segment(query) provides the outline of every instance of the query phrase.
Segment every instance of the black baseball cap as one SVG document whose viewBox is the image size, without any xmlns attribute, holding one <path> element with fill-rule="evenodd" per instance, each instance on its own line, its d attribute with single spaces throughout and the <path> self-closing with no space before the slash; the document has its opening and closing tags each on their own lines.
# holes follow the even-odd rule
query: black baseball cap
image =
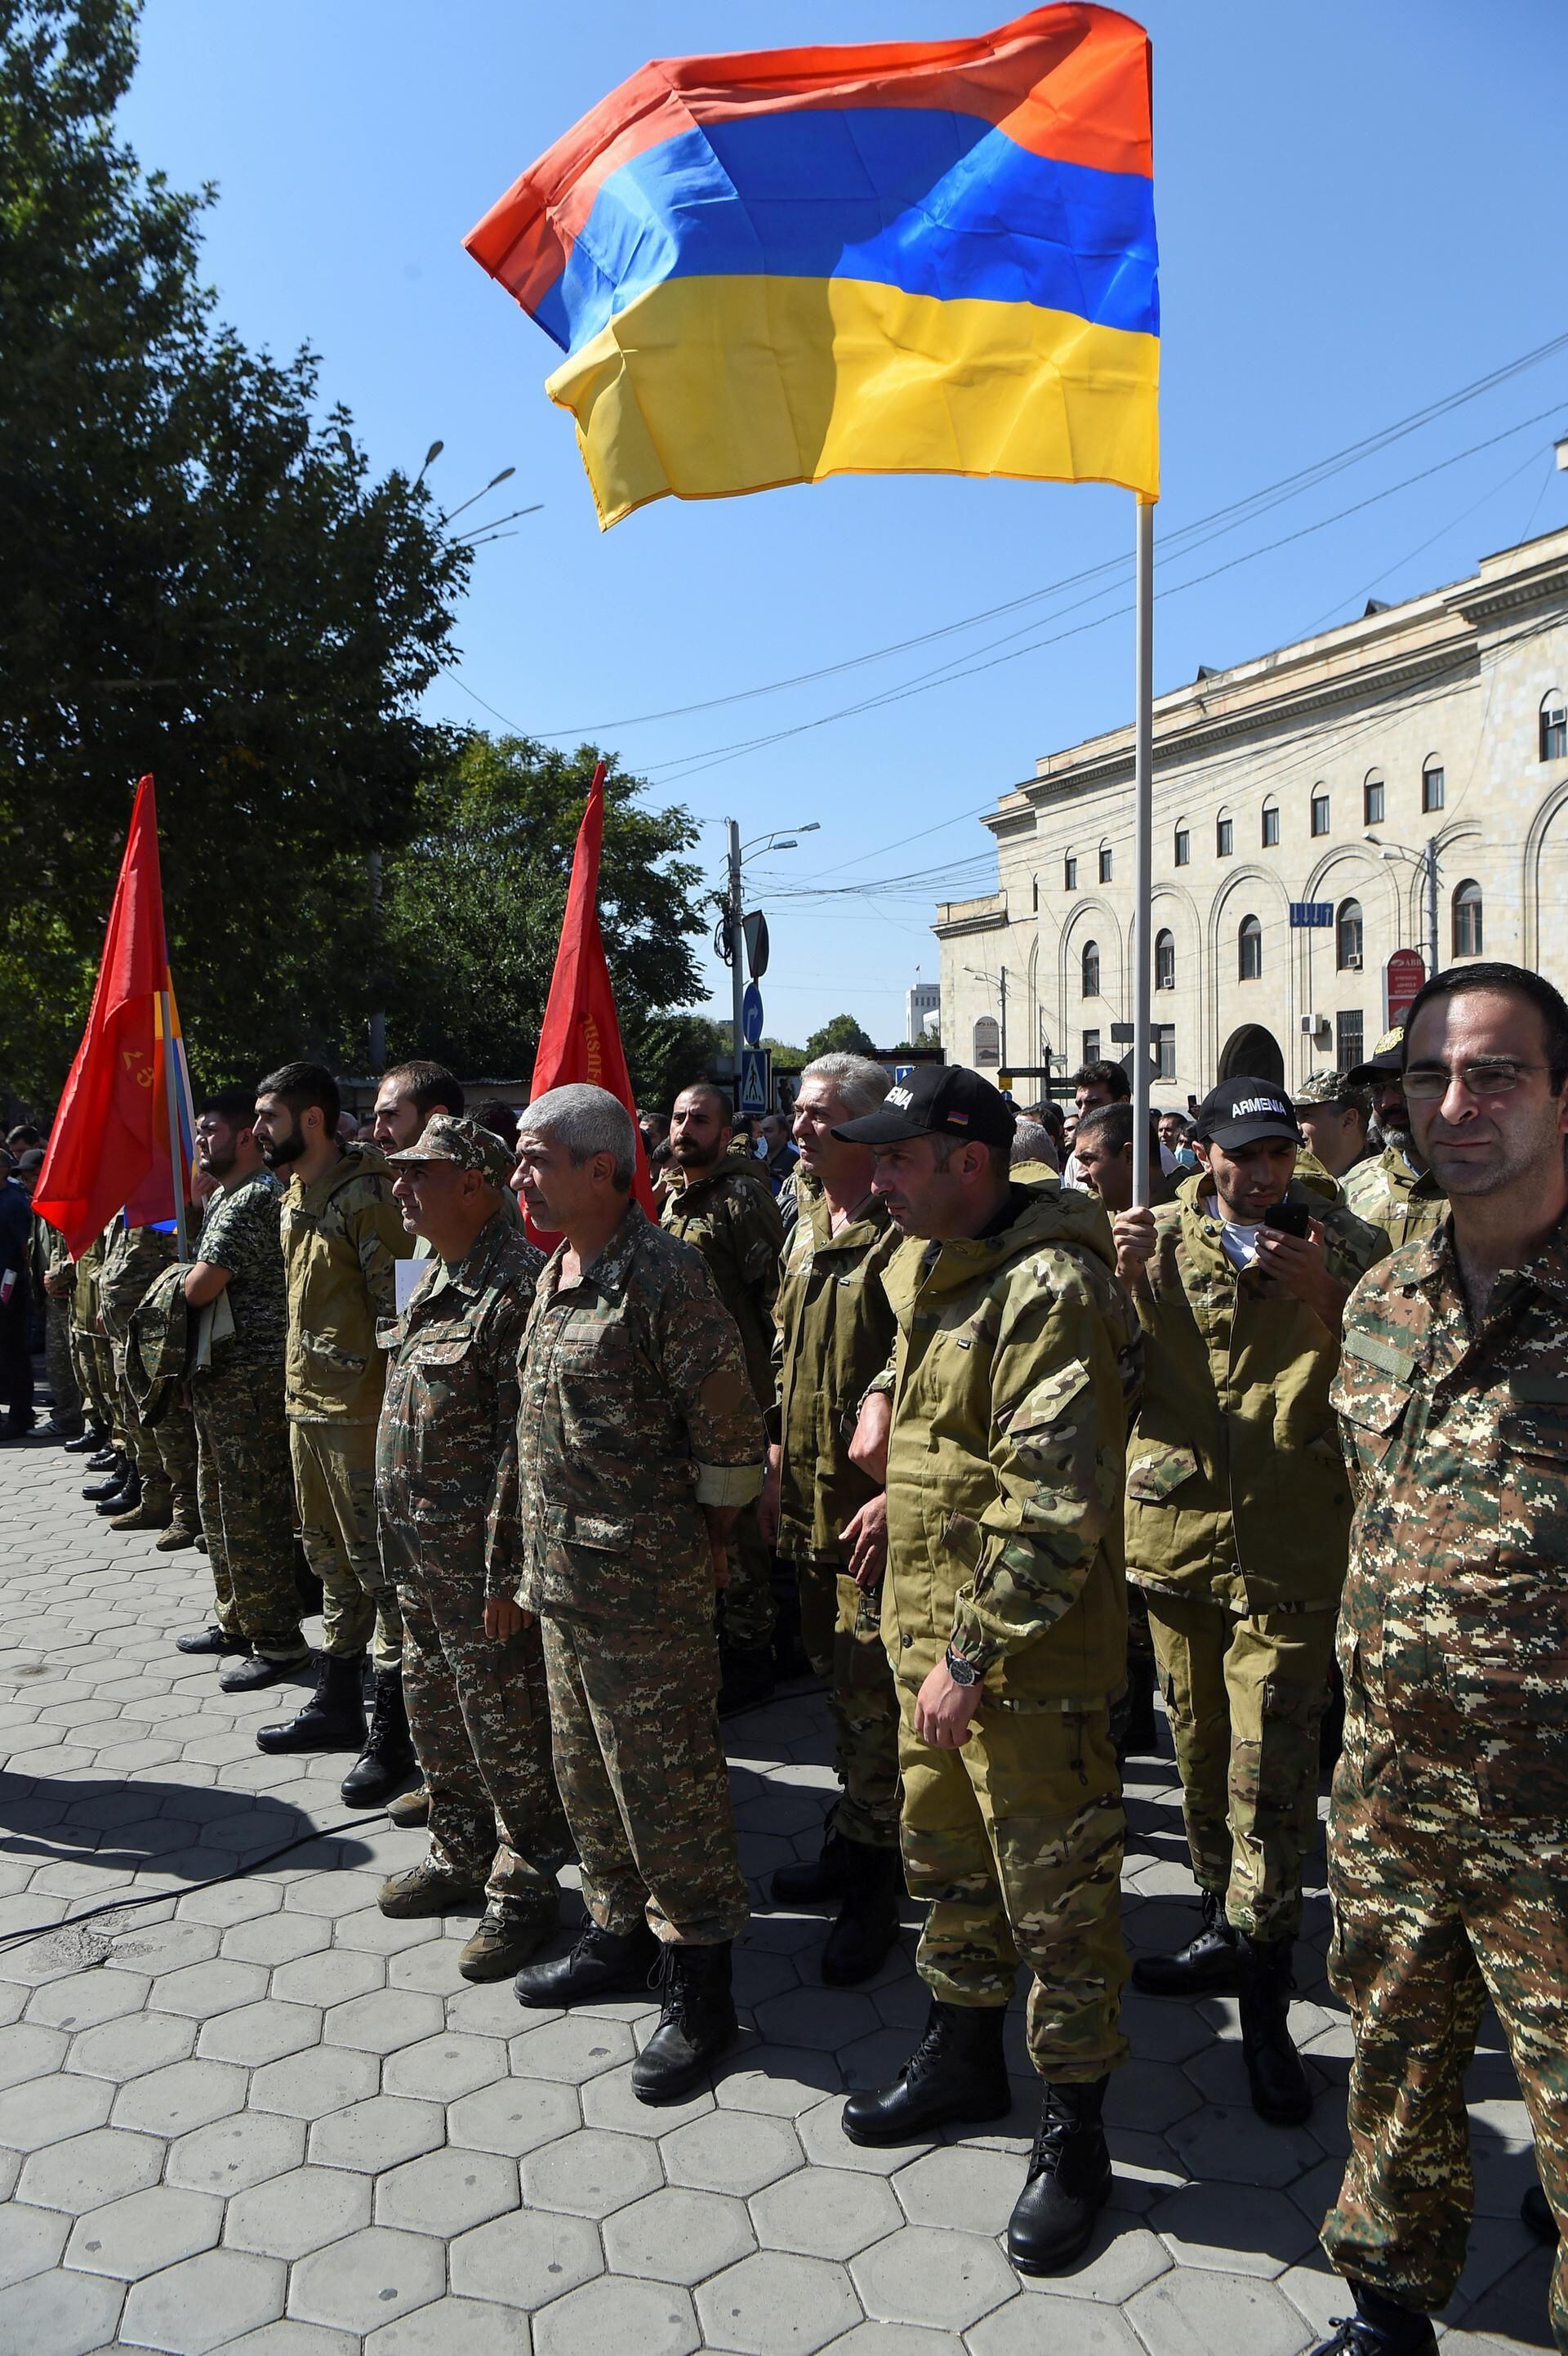
<svg viewBox="0 0 1568 2356">
<path fill-rule="evenodd" d="M 836 1127 L 831 1133 L 841 1140 L 871 1145 L 889 1144 L 933 1134 L 976 1140 L 988 1145 L 1008 1146 L 1013 1140 L 1018 1117 L 1009 1098 L 979 1074 L 962 1066 L 928 1065 L 916 1068 L 907 1080 L 896 1082 L 875 1112 Z"/>
<path fill-rule="evenodd" d="M 1404 1025 L 1394 1025 L 1377 1041 L 1372 1055 L 1345 1075 L 1348 1085 L 1364 1085 L 1379 1076 L 1403 1073 L 1404 1055 Z"/>
<path fill-rule="evenodd" d="M 1269 1138 L 1280 1138 L 1301 1143 L 1301 1132 L 1291 1102 L 1278 1087 L 1257 1077 L 1243 1076 L 1222 1082 L 1205 1097 L 1192 1120 L 1193 1132 L 1199 1140 L 1228 1149 Z"/>
</svg>

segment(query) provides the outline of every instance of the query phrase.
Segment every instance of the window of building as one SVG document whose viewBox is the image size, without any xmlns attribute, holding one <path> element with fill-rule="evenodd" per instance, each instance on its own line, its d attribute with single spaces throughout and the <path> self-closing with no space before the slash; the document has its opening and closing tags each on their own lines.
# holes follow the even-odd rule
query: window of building
<svg viewBox="0 0 1568 2356">
<path fill-rule="evenodd" d="M 1483 933 L 1482 894 L 1478 884 L 1472 879 L 1465 879 L 1454 891 L 1452 902 L 1452 953 L 1455 958 L 1479 957 L 1482 953 Z"/>
<path fill-rule="evenodd" d="M 1174 862 L 1177 867 L 1184 867 L 1190 863 L 1190 831 L 1183 822 L 1176 827 L 1174 838 Z"/>
<path fill-rule="evenodd" d="M 1280 840 L 1280 813 L 1276 804 L 1271 802 L 1264 805 L 1262 814 L 1262 845 L 1265 848 L 1278 846 Z"/>
<path fill-rule="evenodd" d="M 1031 904 L 1033 912 L 1038 914 L 1040 904 L 1040 884 L 1038 874 L 1031 878 Z"/>
<path fill-rule="evenodd" d="M 1176 1033 L 1174 1024 L 1154 1024 L 1152 1028 L 1152 1037 L 1157 1063 L 1157 1078 L 1171 1079 L 1176 1076 Z"/>
<path fill-rule="evenodd" d="M 1423 768 L 1421 809 L 1424 814 L 1440 811 L 1445 808 L 1445 784 L 1444 766 L 1439 758 L 1435 755 L 1429 757 Z"/>
<path fill-rule="evenodd" d="M 1216 856 L 1225 858 L 1233 855 L 1233 821 L 1229 818 L 1220 818 L 1216 824 Z"/>
<path fill-rule="evenodd" d="M 1318 786 L 1313 791 L 1310 806 L 1310 830 L 1313 837 L 1325 837 L 1330 832 L 1330 799 L 1328 788 Z"/>
<path fill-rule="evenodd" d="M 1339 1012 L 1336 1016 L 1336 1067 L 1341 1074 L 1357 1067 L 1364 1059 L 1364 1031 L 1362 1012 L 1359 1011 Z"/>
<path fill-rule="evenodd" d="M 1360 970 L 1362 967 L 1364 924 L 1361 904 L 1354 898 L 1348 898 L 1339 905 L 1336 926 L 1337 965 L 1338 970 Z"/>
<path fill-rule="evenodd" d="M 1552 690 L 1543 696 L 1540 709 L 1540 756 L 1542 762 L 1568 757 L 1568 705 L 1560 691 Z"/>
<path fill-rule="evenodd" d="M 1174 990 L 1176 983 L 1176 952 L 1173 934 L 1167 928 L 1157 933 L 1154 946 L 1155 986 L 1157 990 Z"/>
<path fill-rule="evenodd" d="M 1084 1030 L 1082 1033 L 1082 1061 L 1085 1064 L 1093 1064 L 1102 1060 L 1101 1032 L 1097 1030 Z"/>
<path fill-rule="evenodd" d="M 973 1027 L 973 1056 L 976 1067 L 999 1065 L 999 1027 L 997 1018 L 987 1015 L 976 1019 Z"/>
<path fill-rule="evenodd" d="M 1242 920 L 1238 937 L 1238 977 L 1243 980 L 1261 979 L 1263 969 L 1263 932 L 1261 923 L 1255 915 L 1248 915 Z"/>
<path fill-rule="evenodd" d="M 1075 856 L 1068 855 L 1064 858 L 1063 868 L 1063 886 L 1066 891 L 1072 892 L 1078 888 L 1078 862 Z"/>
<path fill-rule="evenodd" d="M 1101 988 L 1100 953 L 1096 942 L 1091 941 L 1085 944 L 1082 953 L 1082 996 L 1087 999 L 1100 996 Z"/>
<path fill-rule="evenodd" d="M 1374 772 L 1369 774 L 1363 784 L 1363 822 L 1368 826 L 1383 822 L 1385 814 L 1385 784 L 1380 774 Z"/>
<path fill-rule="evenodd" d="M 1113 880 L 1114 867 L 1114 854 L 1111 846 L 1102 844 L 1098 856 L 1098 875 L 1101 884 L 1108 884 Z"/>
</svg>

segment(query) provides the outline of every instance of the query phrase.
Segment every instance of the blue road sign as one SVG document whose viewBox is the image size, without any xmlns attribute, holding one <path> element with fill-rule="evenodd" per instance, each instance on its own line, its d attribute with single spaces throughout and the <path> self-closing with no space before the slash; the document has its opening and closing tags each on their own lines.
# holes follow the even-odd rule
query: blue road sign
<svg viewBox="0 0 1568 2356">
<path fill-rule="evenodd" d="M 1334 918 L 1334 903 L 1291 903 L 1289 906 L 1289 925 L 1291 929 L 1332 928 Z"/>
<path fill-rule="evenodd" d="M 772 1107 L 771 1051 L 752 1045 L 741 1049 L 737 1109 L 742 1115 L 765 1114 Z"/>
<path fill-rule="evenodd" d="M 754 980 L 747 982 L 741 1003 L 741 1028 L 743 1040 L 748 1046 L 755 1048 L 760 1042 L 763 1022 L 763 1008 L 761 994 Z"/>
</svg>

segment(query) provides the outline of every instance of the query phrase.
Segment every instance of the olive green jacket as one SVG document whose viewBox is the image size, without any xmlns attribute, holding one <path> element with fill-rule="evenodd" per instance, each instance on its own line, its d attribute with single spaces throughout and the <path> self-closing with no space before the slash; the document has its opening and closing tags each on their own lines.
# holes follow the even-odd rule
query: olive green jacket
<svg viewBox="0 0 1568 2356">
<path fill-rule="evenodd" d="M 1355 1164 L 1341 1183 L 1344 1202 L 1358 1217 L 1382 1232 L 1392 1250 L 1437 1231 L 1447 1213 L 1447 1197 L 1429 1171 L 1417 1173 L 1401 1148 L 1390 1144 L 1377 1156 Z"/>
<path fill-rule="evenodd" d="M 1309 1308 L 1254 1265 L 1239 1271 L 1224 1251 L 1211 1179 L 1201 1172 L 1183 1182 L 1177 1203 L 1156 1210 L 1157 1249 L 1133 1293 L 1147 1340 L 1143 1399 L 1128 1455 L 1125 1524 L 1128 1575 L 1144 1589 L 1211 1601 L 1238 1613 L 1336 1606 L 1344 1580 L 1351 1498 L 1329 1397 L 1340 1341 Z M 1306 1204 L 1325 1231 L 1328 1272 L 1349 1286 L 1388 1251 L 1385 1239 L 1339 1205 L 1293 1181 L 1289 1199 Z"/>
<path fill-rule="evenodd" d="M 1125 1684 L 1126 1615 L 1120 1514 L 1128 1419 L 1136 1400 L 1142 1351 L 1137 1319 L 1110 1265 L 1102 1207 L 1070 1191 L 1013 1186 L 1011 1223 L 997 1236 L 934 1244 L 909 1238 L 892 1257 L 883 1280 L 899 1327 L 892 1363 L 880 1381 L 893 1395 L 887 1476 L 889 1548 L 881 1630 L 896 1670 L 922 1675 L 948 1642 L 984 1672 L 987 1707 L 1096 1708 Z"/>
<path fill-rule="evenodd" d="M 773 1305 L 779 1283 L 779 1257 L 784 1242 L 783 1222 L 764 1167 L 755 1157 L 731 1151 L 711 1173 L 684 1183 L 677 1167 L 661 1209 L 663 1227 L 702 1251 L 723 1303 L 739 1329 L 756 1403 L 765 1411 L 773 1404 Z"/>
<path fill-rule="evenodd" d="M 881 1283 L 882 1272 L 903 1239 L 880 1200 L 872 1196 L 836 1235 L 820 1183 L 799 1166 L 794 1179 L 797 1215 L 786 1242 L 775 1312 L 777 1331 L 773 1355 L 776 1394 L 769 1434 L 781 1447 L 778 1552 L 792 1558 L 843 1559 L 840 1532 L 879 1486 L 849 1462 L 848 1451 L 863 1394 L 887 1363 L 893 1343 L 894 1317 Z"/>
<path fill-rule="evenodd" d="M 279 1220 L 289 1301 L 284 1400 L 289 1420 L 376 1425 L 382 1403 L 385 1356 L 376 1342 L 377 1323 L 395 1317 L 395 1261 L 411 1257 L 413 1242 L 391 1197 L 391 1172 L 379 1149 L 365 1141 L 347 1144 L 338 1162 L 307 1190 L 296 1176 L 284 1193 Z"/>
</svg>

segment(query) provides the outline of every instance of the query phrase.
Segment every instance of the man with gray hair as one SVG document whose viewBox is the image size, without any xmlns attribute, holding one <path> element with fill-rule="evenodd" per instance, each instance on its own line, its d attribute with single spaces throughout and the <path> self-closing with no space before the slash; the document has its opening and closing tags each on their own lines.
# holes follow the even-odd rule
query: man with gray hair
<svg viewBox="0 0 1568 2356">
<path fill-rule="evenodd" d="M 606 1090 L 578 1083 L 549 1091 L 520 1114 L 515 1184 L 534 1224 L 564 1237 L 541 1273 L 518 1356 L 520 1398 L 515 1447 L 504 1457 L 491 1525 L 499 1545 L 506 1515 L 518 1516 L 523 1569 L 517 1601 L 540 1617 L 557 1779 L 580 1860 L 587 1920 L 570 1955 L 520 1970 L 514 1986 L 524 2006 L 552 2008 L 638 1994 L 656 1961 L 662 1982 L 661 2022 L 632 2069 L 633 2093 L 647 2104 L 681 2101 L 735 2035 L 730 1949 L 748 1913 L 715 1710 L 714 1591 L 727 1578 L 726 1542 L 738 1510 L 759 1494 L 765 1441 L 738 1332 L 698 1249 L 652 1224 L 631 1196 L 635 1137 L 630 1115 Z"/>
</svg>

